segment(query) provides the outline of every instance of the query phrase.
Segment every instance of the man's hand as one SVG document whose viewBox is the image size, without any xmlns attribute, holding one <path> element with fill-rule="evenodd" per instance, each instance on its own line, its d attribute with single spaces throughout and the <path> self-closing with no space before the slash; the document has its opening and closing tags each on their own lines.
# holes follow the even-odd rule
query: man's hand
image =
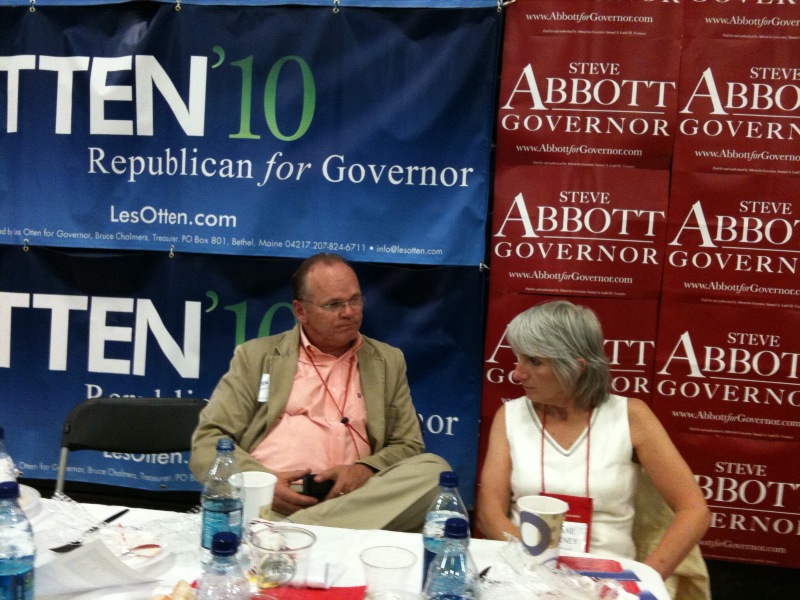
<svg viewBox="0 0 800 600">
<path fill-rule="evenodd" d="M 310 469 L 296 470 L 275 473 L 278 479 L 275 487 L 272 508 L 277 512 L 288 516 L 299 510 L 318 504 L 318 500 L 310 496 L 307 496 L 295 491 L 291 488 L 291 484 L 300 481 L 305 475 L 311 473 Z"/>
<path fill-rule="evenodd" d="M 374 475 L 374 471 L 369 467 L 363 464 L 358 463 L 347 465 L 338 465 L 329 469 L 324 470 L 317 474 L 315 480 L 319 482 L 326 480 L 334 480 L 335 484 L 325 499 L 329 499 L 346 494 L 362 487 Z"/>
</svg>

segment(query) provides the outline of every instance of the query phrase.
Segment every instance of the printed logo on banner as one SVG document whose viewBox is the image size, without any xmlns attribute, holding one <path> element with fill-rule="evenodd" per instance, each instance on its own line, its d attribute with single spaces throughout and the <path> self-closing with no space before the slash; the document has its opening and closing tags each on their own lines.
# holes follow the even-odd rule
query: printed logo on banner
<svg viewBox="0 0 800 600">
<path fill-rule="evenodd" d="M 722 173 L 741 173 L 791 175 L 800 174 L 800 70 L 795 56 L 781 43 L 771 39 L 751 39 L 745 35 L 732 39 L 717 39 L 697 38 L 688 40 L 682 52 L 679 94 L 678 128 L 674 152 L 674 170 Z"/>
<path fill-rule="evenodd" d="M 681 6 L 639 3 L 555 2 L 551 0 L 510 7 L 504 49 L 498 117 L 498 164 L 573 164 L 601 166 L 633 166 L 645 168 L 669 168 L 675 129 L 678 69 L 680 50 Z"/>
<path fill-rule="evenodd" d="M 789 175 L 799 174 L 800 75 L 796 58 L 800 29 L 795 2 L 697 2 L 686 2 L 672 187 L 656 363 L 654 408 L 696 475 L 713 515 L 711 526 L 700 546 L 705 557 L 798 567 L 798 536 L 797 457 L 800 398 L 798 375 L 798 288 L 797 185 Z"/>
<path fill-rule="evenodd" d="M 685 3 L 684 35 L 686 38 L 701 37 L 711 39 L 762 39 L 777 40 L 779 44 L 789 40 L 800 40 L 800 25 L 797 18 L 797 0 L 740 0 L 736 1 L 720 0 L 692 0 Z"/>
<path fill-rule="evenodd" d="M 674 177 L 669 212 L 663 286 L 665 296 L 676 299 L 737 305 L 759 305 L 800 309 L 800 282 L 798 278 L 800 255 L 800 180 L 788 177 L 742 176 L 684 173 Z"/>
<path fill-rule="evenodd" d="M 703 555 L 708 559 L 733 560 L 800 568 L 800 478 L 797 467 L 798 443 L 775 441 L 769 443 L 733 437 L 672 432 L 671 438 L 691 467 L 712 514 L 710 526 L 700 544 Z"/>
<path fill-rule="evenodd" d="M 73 9 L 49 6 L 48 19 L 28 18 L 25 12 L 5 8 L 0 23 L 0 55 L 9 81 L 0 128 L 4 160 L 0 165 L 0 192 L 8 201 L 0 204 L 0 244 L 157 250 L 302 258 L 319 251 L 336 252 L 362 262 L 475 265 L 483 261 L 500 16 L 491 6 L 443 11 L 432 9 L 346 11 L 332 19 L 329 8 L 318 6 L 187 6 L 179 13 L 162 3 L 120 4 Z M 368 32 L 381 48 L 368 53 L 352 32 Z M 78 27 L 82 36 L 67 35 Z"/>
<path fill-rule="evenodd" d="M 666 171 L 628 169 L 623 177 L 614 169 L 578 168 L 552 165 L 535 167 L 531 166 L 499 167 L 496 181 L 491 244 L 492 291 L 639 298 L 656 298 L 660 295 L 663 260 L 663 245 L 666 228 L 668 190 L 668 175 Z"/>
<path fill-rule="evenodd" d="M 800 339 L 796 334 L 800 327 L 799 311 L 753 306 L 733 306 L 699 303 L 662 302 L 656 351 L 654 409 L 668 429 L 696 433 L 776 440 L 800 441 Z"/>
</svg>

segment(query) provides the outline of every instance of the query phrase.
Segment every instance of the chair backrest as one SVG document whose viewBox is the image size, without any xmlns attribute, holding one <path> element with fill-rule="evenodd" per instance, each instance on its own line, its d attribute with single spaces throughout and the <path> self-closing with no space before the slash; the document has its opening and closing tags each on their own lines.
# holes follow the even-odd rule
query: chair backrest
<svg viewBox="0 0 800 600">
<path fill-rule="evenodd" d="M 637 550 L 636 560 L 643 562 L 656 546 L 674 517 L 674 513 L 663 498 L 643 468 L 640 473 L 635 500 L 635 514 L 632 534 Z M 683 600 L 711 600 L 711 592 L 709 572 L 701 552 L 699 545 L 695 545 L 674 571 L 672 575 L 665 580 L 665 584 L 672 598 Z"/>
<path fill-rule="evenodd" d="M 61 452 L 55 492 L 63 492 L 67 459 L 69 451 L 84 450 L 136 453 L 153 453 L 187 451 L 191 449 L 191 437 L 197 425 L 199 413 L 206 404 L 206 400 L 194 398 L 173 398 L 105 397 L 85 400 L 74 407 L 67 416 L 62 429 Z"/>
</svg>

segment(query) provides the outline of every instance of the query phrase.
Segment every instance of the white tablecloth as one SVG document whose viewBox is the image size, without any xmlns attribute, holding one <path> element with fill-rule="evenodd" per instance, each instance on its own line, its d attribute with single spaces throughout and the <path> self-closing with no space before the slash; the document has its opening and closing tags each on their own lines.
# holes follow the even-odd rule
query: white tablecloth
<svg viewBox="0 0 800 600">
<path fill-rule="evenodd" d="M 128 564 L 140 577 L 154 580 L 123 587 L 116 587 L 44 596 L 40 592 L 39 572 L 53 567 L 43 566 L 53 560 L 63 561 L 67 555 L 57 555 L 44 547 L 37 547 L 37 598 L 55 598 L 67 600 L 148 600 L 158 593 L 168 594 L 179 580 L 193 581 L 201 574 L 201 549 L 199 543 L 200 515 L 140 509 L 132 509 L 111 525 L 123 528 L 140 528 L 158 535 L 164 546 L 164 552 L 150 559 L 139 559 Z M 317 542 L 313 549 L 311 579 L 318 578 L 324 565 L 330 566 L 328 583 L 336 587 L 363 586 L 364 578 L 358 555 L 365 548 L 377 545 L 394 545 L 407 548 L 416 554 L 420 565 L 423 549 L 421 535 L 384 531 L 363 531 L 314 526 L 302 526 L 317 534 Z M 659 600 L 669 600 L 669 596 L 659 575 L 648 566 L 632 561 L 620 561 L 625 569 L 630 569 L 640 578 L 639 587 L 650 592 Z M 473 539 L 469 548 L 479 571 L 498 563 L 498 553 L 505 543 L 481 539 Z M 54 513 L 60 503 L 50 500 L 42 500 L 42 509 L 32 519 L 39 544 L 46 539 L 46 533 L 59 519 Z M 119 511 L 122 507 L 86 504 L 82 506 L 98 521 Z M 421 570 L 420 566 L 417 587 L 421 585 Z"/>
</svg>

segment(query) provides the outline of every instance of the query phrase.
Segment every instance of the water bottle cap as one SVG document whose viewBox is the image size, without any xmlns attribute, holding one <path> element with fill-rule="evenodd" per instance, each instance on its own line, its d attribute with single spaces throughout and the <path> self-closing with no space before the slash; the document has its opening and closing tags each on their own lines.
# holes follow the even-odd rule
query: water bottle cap
<svg viewBox="0 0 800 600">
<path fill-rule="evenodd" d="M 233 450 L 234 446 L 232 439 L 228 437 L 222 437 L 218 439 L 217 448 L 218 451 L 223 450 Z"/>
<path fill-rule="evenodd" d="M 453 471 L 445 471 L 440 473 L 440 486 L 449 487 L 457 487 L 459 482 L 457 472 Z"/>
<path fill-rule="evenodd" d="M 459 517 L 453 517 L 446 520 L 444 534 L 446 538 L 457 539 L 463 539 L 467 537 L 469 528 L 467 520 Z"/>
<path fill-rule="evenodd" d="M 18 482 L 14 481 L 7 481 L 5 482 L 0 482 L 0 499 L 18 499 L 20 494 L 19 493 L 19 486 Z"/>
<path fill-rule="evenodd" d="M 239 538 L 235 533 L 228 531 L 214 533 L 212 540 L 212 546 L 211 550 L 213 555 L 220 556 L 230 556 L 236 554 L 239 544 Z"/>
</svg>

